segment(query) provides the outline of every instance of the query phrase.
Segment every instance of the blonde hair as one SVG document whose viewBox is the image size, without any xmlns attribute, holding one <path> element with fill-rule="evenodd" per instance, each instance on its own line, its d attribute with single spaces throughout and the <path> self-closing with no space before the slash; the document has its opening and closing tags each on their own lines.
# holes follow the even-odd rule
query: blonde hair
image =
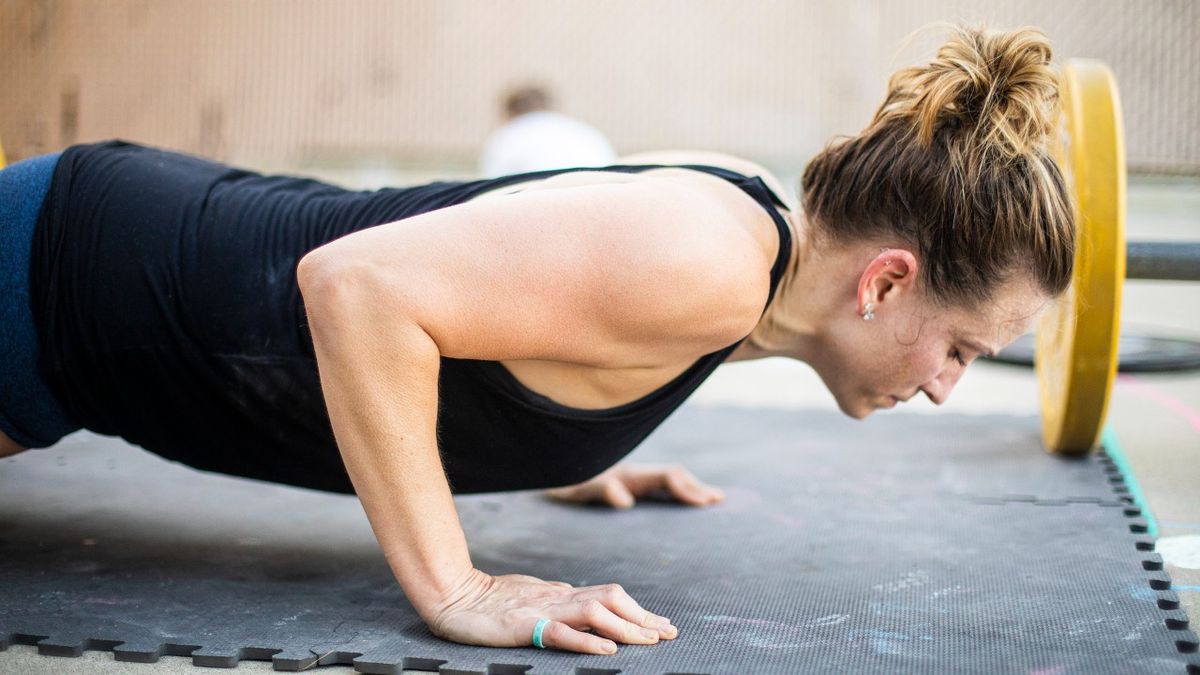
<svg viewBox="0 0 1200 675">
<path fill-rule="evenodd" d="M 1058 119 L 1058 90 L 1048 37 L 1033 27 L 1007 32 L 957 26 L 929 64 L 897 70 L 889 80 L 887 93 L 869 126 L 856 136 L 835 140 L 807 164 L 801 182 L 802 204 L 817 233 L 842 242 L 898 237 L 914 246 L 922 263 L 922 281 L 934 299 L 943 303 L 970 304 L 988 300 L 998 285 L 1018 273 L 1027 273 L 1051 298 L 1064 292 L 1071 279 L 1076 235 L 1070 194 L 1048 147 Z"/>
</svg>

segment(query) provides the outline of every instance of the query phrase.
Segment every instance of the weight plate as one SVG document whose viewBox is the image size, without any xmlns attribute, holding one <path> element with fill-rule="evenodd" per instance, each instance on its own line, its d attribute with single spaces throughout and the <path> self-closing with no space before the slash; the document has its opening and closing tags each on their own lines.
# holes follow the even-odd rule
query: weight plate
<svg viewBox="0 0 1200 675">
<path fill-rule="evenodd" d="M 1073 280 L 1070 289 L 1043 315 L 1037 331 L 1037 369 L 1041 399 L 1044 445 L 1053 453 L 1086 453 L 1098 443 L 1117 366 L 1121 290 L 1125 274 L 1125 221 L 1126 199 L 1125 154 L 1121 113 L 1115 80 L 1110 70 L 1100 61 L 1073 59 L 1064 64 L 1061 82 L 1063 121 L 1057 157 L 1073 193 L 1078 231 Z"/>
</svg>

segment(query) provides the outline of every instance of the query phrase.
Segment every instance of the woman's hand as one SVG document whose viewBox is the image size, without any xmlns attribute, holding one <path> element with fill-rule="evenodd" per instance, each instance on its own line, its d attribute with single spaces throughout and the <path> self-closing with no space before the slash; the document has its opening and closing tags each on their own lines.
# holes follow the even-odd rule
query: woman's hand
<svg viewBox="0 0 1200 675">
<path fill-rule="evenodd" d="M 578 503 L 601 502 L 617 508 L 631 508 L 637 499 L 653 492 L 666 492 L 669 497 L 691 506 L 705 506 L 717 503 L 725 499 L 722 490 L 703 483 L 689 471 L 680 465 L 643 465 L 619 463 L 589 481 L 572 486 L 548 490 L 545 494 L 556 499 Z"/>
<path fill-rule="evenodd" d="M 543 647 L 593 654 L 614 654 L 618 643 L 646 645 L 677 637 L 677 629 L 665 618 L 644 610 L 619 586 L 614 584 L 575 588 L 563 582 L 549 582 L 525 575 L 492 576 L 474 569 L 473 574 L 453 591 L 447 599 L 422 614 L 434 634 L 444 639 L 465 644 L 504 647 L 527 647 L 532 645 L 535 626 L 542 617 L 550 620 L 541 633 Z"/>
</svg>

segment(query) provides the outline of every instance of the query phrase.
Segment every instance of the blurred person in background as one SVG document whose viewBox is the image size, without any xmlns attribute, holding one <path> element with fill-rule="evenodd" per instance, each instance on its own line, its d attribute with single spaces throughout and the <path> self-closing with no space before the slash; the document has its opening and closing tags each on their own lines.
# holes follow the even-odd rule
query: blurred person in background
<svg viewBox="0 0 1200 675">
<path fill-rule="evenodd" d="M 583 122 L 552 109 L 552 98 L 544 88 L 536 86 L 522 86 L 505 95 L 503 106 L 504 124 L 490 135 L 485 142 L 480 161 L 480 172 L 483 177 L 490 178 L 536 171 L 564 168 L 606 166 L 615 163 L 617 155 L 612 145 L 602 132 Z"/>
</svg>

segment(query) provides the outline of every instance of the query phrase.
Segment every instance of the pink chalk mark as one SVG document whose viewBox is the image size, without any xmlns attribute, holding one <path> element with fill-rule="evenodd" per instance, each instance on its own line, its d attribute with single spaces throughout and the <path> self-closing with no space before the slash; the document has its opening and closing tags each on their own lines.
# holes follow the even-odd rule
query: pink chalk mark
<svg viewBox="0 0 1200 675">
<path fill-rule="evenodd" d="M 1180 399 L 1165 392 L 1131 375 L 1124 374 L 1117 377 L 1118 382 L 1126 387 L 1134 394 L 1141 398 L 1152 401 L 1161 405 L 1188 422 L 1196 432 L 1200 434 L 1200 410 L 1196 410 Z"/>
<path fill-rule="evenodd" d="M 1029 675 L 1062 675 L 1065 671 L 1064 667 L 1060 666 L 1054 666 L 1054 667 L 1039 669 L 1030 671 Z"/>
<path fill-rule="evenodd" d="M 97 597 L 93 596 L 85 599 L 84 602 L 89 604 L 112 605 L 126 605 L 133 604 L 136 602 L 133 599 L 106 597 Z"/>
</svg>

